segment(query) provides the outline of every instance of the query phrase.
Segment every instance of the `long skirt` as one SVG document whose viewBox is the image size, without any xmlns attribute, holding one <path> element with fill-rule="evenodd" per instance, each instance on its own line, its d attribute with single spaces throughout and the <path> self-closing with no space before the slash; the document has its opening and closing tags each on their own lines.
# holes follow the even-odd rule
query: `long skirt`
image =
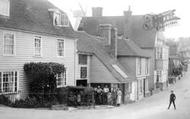
<svg viewBox="0 0 190 119">
<path fill-rule="evenodd" d="M 121 96 L 117 96 L 117 104 L 121 104 Z"/>
</svg>

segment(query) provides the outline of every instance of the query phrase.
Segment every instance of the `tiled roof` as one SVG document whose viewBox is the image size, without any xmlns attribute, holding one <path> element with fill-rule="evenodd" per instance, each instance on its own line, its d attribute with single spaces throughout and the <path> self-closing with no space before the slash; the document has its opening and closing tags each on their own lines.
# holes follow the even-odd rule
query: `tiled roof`
<svg viewBox="0 0 190 119">
<path fill-rule="evenodd" d="M 143 15 L 137 15 L 135 16 L 131 16 L 131 19 L 129 19 L 129 26 L 130 26 L 127 34 L 129 39 L 133 40 L 134 42 L 142 48 L 153 48 L 155 45 L 156 34 L 156 30 L 154 29 L 150 30 L 146 30 L 143 28 L 144 20 Z"/>
<path fill-rule="evenodd" d="M 61 27 L 63 28 L 55 27 L 53 24 L 53 17 L 48 10 L 51 9 L 59 9 L 46 0 L 10 0 L 10 17 L 8 18 L 4 18 L 0 17 L 0 27 L 15 29 L 33 32 L 42 33 L 60 36 L 71 37 L 72 39 L 73 35 L 73 30 L 70 24 L 70 27 Z"/>
<path fill-rule="evenodd" d="M 102 24 L 112 24 L 112 26 L 118 28 L 118 33 L 120 34 L 124 34 L 124 17 L 122 16 L 104 16 L 102 17 L 83 17 L 79 26 L 79 30 L 81 28 L 88 33 L 92 35 L 97 35 L 95 36 L 99 35 L 98 29 L 99 31 L 99 25 Z"/>
<path fill-rule="evenodd" d="M 143 27 L 144 22 L 144 18 L 143 15 L 133 15 L 128 18 L 125 16 L 111 16 L 93 17 L 85 17 L 83 18 L 79 27 L 79 29 L 81 29 L 85 31 L 90 34 L 95 35 L 99 35 L 98 32 L 98 28 L 99 24 L 112 24 L 112 26 L 117 28 L 118 30 L 118 34 L 121 35 L 126 35 L 124 36 L 132 40 L 138 45 L 142 48 L 153 48 L 155 45 L 156 30 L 155 29 L 149 30 L 145 30 Z"/>
<path fill-rule="evenodd" d="M 108 53 L 106 52 L 104 48 L 98 40 L 98 38 L 94 36 L 90 35 L 85 32 L 76 32 L 76 36 L 78 39 L 77 48 L 79 52 L 87 52 L 92 54 L 96 56 L 104 65 L 115 78 L 121 83 L 128 82 L 136 79 L 134 78 L 136 77 L 132 77 L 131 73 L 132 74 L 130 69 L 123 68 L 114 58 L 110 57 Z M 125 78 L 114 69 L 113 64 L 118 65 L 120 69 L 126 73 L 128 77 L 126 78 Z"/>
<path fill-rule="evenodd" d="M 118 39 L 118 44 L 117 42 L 118 46 L 117 44 L 118 48 L 117 52 L 118 54 L 116 55 L 121 56 L 125 56 L 140 57 L 150 57 L 150 56 L 146 51 L 142 49 L 131 40 L 130 39 L 126 39 L 120 38 L 122 39 Z"/>
</svg>

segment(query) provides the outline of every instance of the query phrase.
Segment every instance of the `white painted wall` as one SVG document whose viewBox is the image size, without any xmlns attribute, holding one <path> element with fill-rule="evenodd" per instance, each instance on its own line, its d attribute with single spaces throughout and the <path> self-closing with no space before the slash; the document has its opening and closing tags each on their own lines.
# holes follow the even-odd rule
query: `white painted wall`
<svg viewBox="0 0 190 119">
<path fill-rule="evenodd" d="M 76 64 L 75 69 L 76 67 L 75 78 L 77 80 L 81 80 L 80 75 L 80 68 L 83 66 L 87 67 L 87 78 L 86 78 L 88 83 L 89 83 L 90 73 L 90 62 L 91 56 L 89 54 L 85 54 L 87 55 L 87 65 L 83 65 L 79 64 L 79 54 L 81 53 L 77 53 L 76 58 Z M 81 54 L 83 54 L 82 52 Z"/>
<path fill-rule="evenodd" d="M 133 82 L 132 83 L 132 93 L 130 95 L 130 100 L 135 101 L 137 100 L 137 82 L 135 81 Z"/>
<path fill-rule="evenodd" d="M 62 37 L 51 36 L 28 33 L 27 33 L 16 31 L 11 31 L 0 29 L 0 71 L 4 71 L 15 70 L 19 71 L 19 89 L 23 95 L 27 94 L 27 80 L 24 74 L 23 67 L 25 63 L 32 62 L 55 62 L 60 63 L 65 65 L 66 69 L 66 75 L 67 85 L 75 85 L 75 79 L 74 75 L 75 71 L 75 64 L 74 66 L 76 44 L 74 39 L 70 39 Z M 3 32 L 8 32 L 6 31 L 14 33 L 16 38 L 16 55 L 14 56 L 3 56 Z M 37 36 L 41 36 L 42 38 L 42 57 L 35 57 L 34 54 L 34 37 Z M 65 47 L 64 57 L 58 57 L 57 54 L 57 39 L 64 39 Z"/>
</svg>

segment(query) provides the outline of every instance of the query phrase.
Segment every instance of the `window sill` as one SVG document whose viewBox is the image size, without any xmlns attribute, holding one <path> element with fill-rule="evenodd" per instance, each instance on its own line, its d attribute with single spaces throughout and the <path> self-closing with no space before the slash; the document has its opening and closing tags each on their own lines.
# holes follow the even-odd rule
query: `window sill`
<svg viewBox="0 0 190 119">
<path fill-rule="evenodd" d="M 14 95 L 20 93 L 18 92 L 0 92 L 0 95 Z"/>
<path fill-rule="evenodd" d="M 3 54 L 3 56 L 8 57 L 13 57 L 17 55 L 13 54 Z"/>
<path fill-rule="evenodd" d="M 66 58 L 63 56 L 56 56 L 59 58 Z"/>
<path fill-rule="evenodd" d="M 67 86 L 65 85 L 61 86 L 57 86 L 56 88 L 62 88 Z"/>
<path fill-rule="evenodd" d="M 32 57 L 37 58 L 42 58 L 42 56 L 37 56 L 35 55 Z"/>
<path fill-rule="evenodd" d="M 9 19 L 10 17 L 10 15 L 4 15 L 0 14 L 0 18 Z"/>
<path fill-rule="evenodd" d="M 69 27 L 69 25 L 53 25 L 56 27 L 60 27 L 58 28 L 63 27 Z"/>
</svg>

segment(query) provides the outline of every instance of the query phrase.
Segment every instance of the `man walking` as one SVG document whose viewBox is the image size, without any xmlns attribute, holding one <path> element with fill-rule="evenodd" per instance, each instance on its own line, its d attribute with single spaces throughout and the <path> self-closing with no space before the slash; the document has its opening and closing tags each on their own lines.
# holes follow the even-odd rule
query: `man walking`
<svg viewBox="0 0 190 119">
<path fill-rule="evenodd" d="M 176 97 L 173 90 L 172 89 L 170 96 L 170 100 L 168 108 L 169 109 L 171 105 L 172 102 L 175 110 L 176 109 L 175 102 Z"/>
</svg>

